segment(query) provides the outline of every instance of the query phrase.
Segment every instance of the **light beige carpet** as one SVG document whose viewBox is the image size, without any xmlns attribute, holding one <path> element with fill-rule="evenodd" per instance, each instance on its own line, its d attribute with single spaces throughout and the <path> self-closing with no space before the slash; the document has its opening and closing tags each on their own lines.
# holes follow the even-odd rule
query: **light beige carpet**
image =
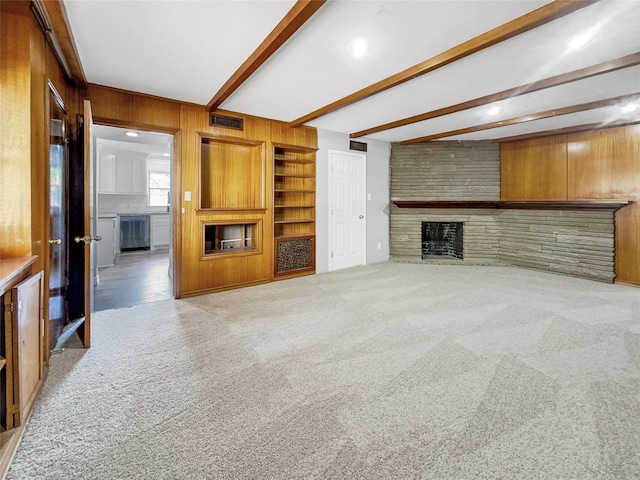
<svg viewBox="0 0 640 480">
<path fill-rule="evenodd" d="M 640 289 L 508 267 L 437 266 L 383 263 L 177 301 L 167 301 L 95 314 L 91 350 L 70 349 L 52 357 L 50 373 L 7 478 L 11 479 L 307 479 L 631 479 L 640 477 Z"/>
</svg>

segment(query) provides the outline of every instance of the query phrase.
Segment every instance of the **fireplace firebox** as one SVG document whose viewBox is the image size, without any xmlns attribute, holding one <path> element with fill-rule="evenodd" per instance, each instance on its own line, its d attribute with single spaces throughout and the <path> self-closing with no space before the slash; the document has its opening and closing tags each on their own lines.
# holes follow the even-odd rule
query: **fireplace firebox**
<svg viewBox="0 0 640 480">
<path fill-rule="evenodd" d="M 422 246 L 421 259 L 441 259 L 444 258 L 463 259 L 463 222 L 422 222 Z"/>
</svg>

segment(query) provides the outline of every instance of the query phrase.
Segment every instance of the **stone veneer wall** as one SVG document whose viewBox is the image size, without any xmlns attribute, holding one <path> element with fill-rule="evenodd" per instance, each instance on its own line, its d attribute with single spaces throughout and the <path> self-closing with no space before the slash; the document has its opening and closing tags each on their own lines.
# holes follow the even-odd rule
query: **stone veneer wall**
<svg viewBox="0 0 640 480">
<path fill-rule="evenodd" d="M 412 259 L 421 259 L 421 227 L 422 221 L 448 222 L 464 222 L 463 231 L 463 262 L 470 264 L 498 264 L 499 238 L 499 231 L 497 210 L 425 209 L 401 209 L 392 204 L 390 219 L 390 254 L 392 258 L 397 259 L 401 258 L 406 261 Z"/>
<path fill-rule="evenodd" d="M 611 282 L 614 278 L 613 258 L 614 248 L 614 214 L 610 211 L 499 210 L 419 209 L 402 209 L 390 204 L 390 256 L 397 261 L 421 261 L 421 221 L 464 221 L 464 264 L 506 264 L 555 272 L 597 280 Z M 492 142 L 477 142 L 437 141 L 406 146 L 392 144 L 391 159 L 390 192 L 392 200 L 500 200 L 500 174 L 499 145 Z"/>
<path fill-rule="evenodd" d="M 500 200 L 500 144 L 488 141 L 474 142 L 442 141 L 410 145 L 392 144 L 391 157 L 390 194 L 392 199 L 433 200 Z M 496 263 L 498 254 L 498 228 L 497 211 L 457 210 L 400 209 L 392 204 L 390 208 L 390 254 L 392 258 L 421 258 L 421 221 L 464 221 L 464 263 Z"/>
<path fill-rule="evenodd" d="M 500 144 L 489 141 L 465 142 L 435 141 L 420 144 L 408 145 L 392 144 L 391 155 L 390 195 L 392 199 L 433 200 L 500 200 Z"/>
<path fill-rule="evenodd" d="M 609 282 L 614 281 L 614 213 L 610 211 L 560 211 L 538 210 L 501 210 L 500 215 L 499 260 L 507 264 L 555 272 Z"/>
</svg>

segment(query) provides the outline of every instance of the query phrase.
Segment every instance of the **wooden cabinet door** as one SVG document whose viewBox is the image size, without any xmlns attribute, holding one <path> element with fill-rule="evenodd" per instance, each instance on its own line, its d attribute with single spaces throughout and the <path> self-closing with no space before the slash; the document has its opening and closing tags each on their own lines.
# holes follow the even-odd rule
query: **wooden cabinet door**
<svg viewBox="0 0 640 480">
<path fill-rule="evenodd" d="M 14 404 L 19 407 L 19 411 L 15 413 L 14 426 L 19 426 L 25 421 L 32 405 L 42 380 L 42 352 L 43 348 L 42 337 L 43 316 L 42 311 L 43 287 L 43 277 L 42 272 L 38 272 L 22 282 L 12 289 L 11 296 L 13 314 L 13 350 Z"/>
</svg>

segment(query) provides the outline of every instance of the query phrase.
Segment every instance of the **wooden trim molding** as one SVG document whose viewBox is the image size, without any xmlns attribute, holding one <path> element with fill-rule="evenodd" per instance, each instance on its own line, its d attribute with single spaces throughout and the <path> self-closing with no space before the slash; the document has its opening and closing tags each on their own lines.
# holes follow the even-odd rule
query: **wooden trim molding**
<svg viewBox="0 0 640 480">
<path fill-rule="evenodd" d="M 556 0 L 550 3 L 451 48 L 433 57 L 371 85 L 295 120 L 289 123 L 289 127 L 297 127 L 317 118 L 401 84 L 497 44 L 581 9 L 594 3 L 599 0 L 572 1 Z"/>
<path fill-rule="evenodd" d="M 216 93 L 206 106 L 208 111 L 214 111 L 234 92 L 263 64 L 321 7 L 327 0 L 298 0 L 291 9 L 266 38 L 249 57 Z"/>
<path fill-rule="evenodd" d="M 462 111 L 484 105 L 557 86 L 630 67 L 640 64 L 640 51 L 632 54 L 587 67 L 579 69 L 499 92 L 460 103 L 373 127 L 350 134 L 350 138 L 356 138 L 375 133 Z"/>
<path fill-rule="evenodd" d="M 619 127 L 630 125 L 640 124 L 640 119 L 622 119 L 604 124 L 602 123 L 594 123 L 571 126 L 559 129 L 549 130 L 507 137 L 498 138 L 493 140 L 496 143 L 503 143 L 512 142 L 550 136 L 562 135 L 610 128 Z"/>
<path fill-rule="evenodd" d="M 41 18 L 43 29 L 66 74 L 72 79 L 76 86 L 80 88 L 86 88 L 87 84 L 86 78 L 83 70 L 69 24 L 68 18 L 62 0 L 33 0 L 34 8 Z"/>
<path fill-rule="evenodd" d="M 399 142 L 403 145 L 419 143 L 441 138 L 462 134 L 524 123 L 537 120 L 570 114 L 630 102 L 634 102 L 640 100 L 640 93 L 630 94 L 602 100 L 595 101 L 577 105 L 554 109 L 522 116 L 459 129 L 430 135 L 407 140 Z"/>
<path fill-rule="evenodd" d="M 634 202 L 631 201 L 609 200 L 567 201 L 464 201 L 424 200 L 395 200 L 391 202 L 399 208 L 429 208 L 452 209 L 511 209 L 534 210 L 610 210 L 615 211 Z"/>
</svg>

